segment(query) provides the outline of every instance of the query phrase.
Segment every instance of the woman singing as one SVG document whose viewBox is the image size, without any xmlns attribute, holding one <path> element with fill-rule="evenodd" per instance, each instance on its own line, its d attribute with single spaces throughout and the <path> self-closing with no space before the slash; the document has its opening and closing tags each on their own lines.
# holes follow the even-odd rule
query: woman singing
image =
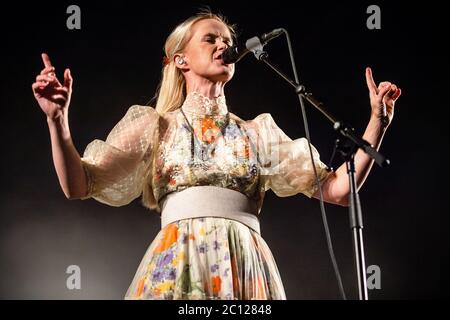
<svg viewBox="0 0 450 320">
<path fill-rule="evenodd" d="M 221 58 L 223 51 L 232 44 L 235 37 L 233 29 L 222 16 L 207 12 L 191 17 L 176 27 L 166 40 L 161 81 L 154 106 L 132 105 L 104 140 L 94 140 L 89 144 L 81 157 L 73 144 L 69 127 L 69 109 L 73 80 L 69 69 L 65 70 L 63 84 L 55 77 L 55 70 L 46 54 L 42 55 L 45 67 L 32 86 L 35 97 L 46 116 L 50 132 L 54 164 L 63 191 L 68 199 L 83 199 L 92 198 L 112 206 L 122 206 L 141 196 L 143 205 L 161 215 L 161 229 L 147 250 L 126 294 L 125 299 L 286 299 L 282 281 L 271 251 L 261 236 L 258 218 L 266 190 L 271 189 L 277 196 L 286 197 L 302 193 L 309 197 L 319 198 L 319 186 L 316 181 L 306 138 L 290 139 L 277 125 L 269 113 L 263 113 L 250 120 L 243 120 L 228 110 L 224 88 L 234 75 L 235 64 L 225 64 Z M 374 83 L 371 70 L 367 68 L 366 75 L 371 107 L 371 117 L 363 137 L 378 150 L 386 130 L 393 118 L 395 102 L 402 92 L 391 82 Z M 346 167 L 342 165 L 334 172 L 329 172 L 322 162 L 316 149 L 312 147 L 315 165 L 325 202 L 346 206 L 349 189 Z M 362 185 L 374 163 L 363 151 L 356 153 L 356 175 L 358 187 Z"/>
</svg>

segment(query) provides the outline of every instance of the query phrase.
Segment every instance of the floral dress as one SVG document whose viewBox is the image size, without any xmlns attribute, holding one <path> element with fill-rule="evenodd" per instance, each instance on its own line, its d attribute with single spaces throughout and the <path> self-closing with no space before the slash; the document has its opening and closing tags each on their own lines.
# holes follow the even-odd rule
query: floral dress
<svg viewBox="0 0 450 320">
<path fill-rule="evenodd" d="M 82 160 L 88 183 L 88 195 L 83 199 L 92 198 L 112 206 L 126 205 L 140 196 L 145 207 L 161 213 L 161 202 L 167 194 L 181 191 L 193 186 L 207 185 L 231 189 L 242 193 L 257 204 L 259 216 L 265 193 L 270 188 L 277 196 L 284 197 L 302 193 L 310 198 L 317 189 L 307 141 L 304 137 L 292 140 L 277 125 L 269 113 L 264 113 L 251 120 L 245 121 L 228 111 L 224 95 L 213 100 L 194 92 L 188 94 L 182 106 L 176 110 L 159 115 L 153 107 L 133 105 L 112 130 L 105 141 L 95 140 L 86 147 Z M 218 217 L 202 217 L 179 220 L 162 228 L 149 246 L 125 295 L 127 299 L 286 299 L 280 275 L 271 251 L 259 233 L 239 221 Z M 320 181 L 325 180 L 329 174 L 316 149 L 312 146 L 313 156 Z"/>
</svg>

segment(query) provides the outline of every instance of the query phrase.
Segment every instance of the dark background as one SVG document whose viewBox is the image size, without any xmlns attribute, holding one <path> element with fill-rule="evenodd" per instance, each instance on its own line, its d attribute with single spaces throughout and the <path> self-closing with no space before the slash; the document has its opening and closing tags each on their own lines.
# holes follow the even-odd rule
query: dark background
<svg viewBox="0 0 450 320">
<path fill-rule="evenodd" d="M 160 228 L 160 217 L 142 207 L 139 200 L 120 208 L 109 207 L 93 200 L 67 201 L 61 191 L 53 165 L 46 121 L 32 94 L 31 83 L 43 67 L 40 52 L 48 53 L 60 79 L 65 67 L 70 67 L 74 78 L 70 123 L 73 140 L 80 153 L 94 138 L 105 139 L 106 135 L 131 104 L 146 104 L 153 96 L 159 80 L 164 40 L 176 25 L 207 3 L 213 11 L 225 14 L 238 28 L 241 40 L 283 26 L 290 32 L 301 80 L 332 114 L 351 123 L 361 135 L 371 114 L 364 74 L 365 66 L 372 66 L 376 83 L 387 79 L 401 87 L 403 93 L 396 105 L 395 118 L 385 137 L 381 151 L 391 159 L 392 165 L 384 170 L 375 166 L 360 193 L 365 223 L 364 234 L 367 265 L 378 265 L 381 270 L 381 289 L 369 291 L 370 299 L 426 299 L 447 298 L 449 285 L 447 185 L 448 177 L 447 159 L 448 55 L 444 48 L 448 39 L 443 3 L 371 2 L 273 1 L 271 5 L 239 2 L 166 2 L 159 4 L 136 2 L 75 2 L 81 7 L 81 30 L 68 30 L 66 9 L 71 3 L 63 1 L 57 4 L 32 4 L 15 2 L 1 9 L 1 48 L 2 166 L 0 233 L 0 299 L 122 299 L 147 248 Z M 281 273 L 288 299 L 339 299 L 339 292 L 327 250 L 318 202 L 301 195 L 279 199 L 269 190 L 261 214 L 262 234 L 272 250 Z M 270 112 L 280 127 L 293 139 L 304 135 L 298 101 L 291 88 L 265 66 L 249 55 L 237 65 L 236 76 L 225 88 L 229 109 L 244 119 L 251 119 L 262 112 Z M 326 205 L 334 247 L 348 298 L 357 298 L 351 235 L 346 208 Z M 326 120 L 312 107 L 307 106 L 312 140 L 326 163 L 331 155 L 335 134 Z M 285 41 L 280 37 L 265 47 L 273 60 L 288 72 L 290 68 Z M 81 290 L 67 290 L 65 270 L 70 264 L 81 267 Z M 367 8 L 372 3 L 381 7 L 381 31 L 366 28 Z"/>
</svg>

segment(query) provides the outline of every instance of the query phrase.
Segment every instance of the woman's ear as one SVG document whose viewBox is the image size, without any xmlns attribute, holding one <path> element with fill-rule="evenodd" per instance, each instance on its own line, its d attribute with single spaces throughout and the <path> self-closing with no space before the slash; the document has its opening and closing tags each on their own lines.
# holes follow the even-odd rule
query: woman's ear
<svg viewBox="0 0 450 320">
<path fill-rule="evenodd" d="M 187 65 L 187 63 L 183 55 L 181 54 L 175 54 L 173 59 L 174 59 L 175 66 L 178 68 L 185 70 L 188 68 Z"/>
</svg>

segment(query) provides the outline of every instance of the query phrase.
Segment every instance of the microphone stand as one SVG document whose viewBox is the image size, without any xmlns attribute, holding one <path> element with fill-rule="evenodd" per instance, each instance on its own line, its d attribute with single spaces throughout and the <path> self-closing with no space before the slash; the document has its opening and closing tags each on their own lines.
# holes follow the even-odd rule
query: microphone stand
<svg viewBox="0 0 450 320">
<path fill-rule="evenodd" d="M 361 149 L 369 155 L 379 166 L 384 167 L 390 164 L 388 159 L 377 151 L 373 147 L 370 143 L 356 135 L 353 128 L 344 122 L 338 121 L 329 112 L 324 109 L 323 103 L 318 101 L 311 93 L 307 92 L 305 86 L 298 84 L 287 76 L 268 60 L 268 53 L 263 50 L 263 46 L 261 43 L 259 46 L 255 46 L 252 51 L 257 59 L 263 62 L 272 69 L 284 79 L 293 87 L 300 100 L 305 99 L 318 110 L 333 124 L 333 128 L 343 137 L 343 141 L 337 140 L 335 145 L 337 149 L 343 156 L 346 162 L 347 171 L 349 179 L 350 190 L 349 201 L 349 211 L 350 227 L 352 231 L 353 239 L 353 244 L 359 296 L 359 300 L 368 300 L 367 282 L 362 230 L 363 226 L 361 205 L 356 183 L 355 170 L 355 162 L 354 160 L 357 149 Z"/>
</svg>

